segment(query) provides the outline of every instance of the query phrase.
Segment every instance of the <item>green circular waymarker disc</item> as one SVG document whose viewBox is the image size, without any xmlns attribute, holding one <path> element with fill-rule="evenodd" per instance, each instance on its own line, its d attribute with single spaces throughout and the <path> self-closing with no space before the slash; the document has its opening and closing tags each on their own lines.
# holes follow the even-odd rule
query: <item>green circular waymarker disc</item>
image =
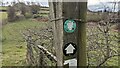
<svg viewBox="0 0 120 68">
<path fill-rule="evenodd" d="M 65 32 L 69 33 L 73 33 L 75 31 L 76 27 L 76 22 L 73 20 L 66 20 L 64 24 L 64 28 Z"/>
</svg>

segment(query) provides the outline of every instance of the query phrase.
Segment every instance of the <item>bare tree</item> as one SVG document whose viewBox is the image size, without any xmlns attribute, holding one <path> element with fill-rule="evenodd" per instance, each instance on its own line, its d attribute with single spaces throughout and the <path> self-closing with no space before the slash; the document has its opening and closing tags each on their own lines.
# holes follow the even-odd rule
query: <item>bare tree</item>
<svg viewBox="0 0 120 68">
<path fill-rule="evenodd" d="M 103 13 L 104 17 L 103 15 L 104 18 L 100 21 L 96 23 L 93 24 L 96 26 L 92 26 L 88 25 L 88 47 L 87 45 L 88 53 L 87 55 L 88 59 L 88 65 L 91 66 L 98 66 L 96 67 L 105 66 L 112 66 L 108 64 L 109 60 L 113 58 L 119 59 L 118 58 L 118 56 L 120 56 L 118 49 L 119 48 L 118 46 L 119 42 L 118 44 L 119 39 L 118 32 L 115 32 L 113 28 L 113 27 L 117 25 L 117 22 L 115 18 L 117 18 L 117 16 L 115 12 L 109 12 L 105 12 Z M 114 22 L 114 24 L 112 23 L 111 22 L 112 19 Z M 114 11 L 115 11 L 115 6 L 117 5 L 114 5 Z M 118 62 L 117 60 L 116 62 Z"/>
</svg>

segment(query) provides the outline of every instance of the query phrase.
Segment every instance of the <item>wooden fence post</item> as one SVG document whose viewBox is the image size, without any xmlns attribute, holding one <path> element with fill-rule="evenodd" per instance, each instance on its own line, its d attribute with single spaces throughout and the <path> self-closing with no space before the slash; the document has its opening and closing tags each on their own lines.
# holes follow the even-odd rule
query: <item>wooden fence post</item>
<svg viewBox="0 0 120 68">
<path fill-rule="evenodd" d="M 54 37 L 54 41 L 53 45 L 54 45 L 57 59 L 57 66 L 63 66 L 63 62 L 62 64 L 63 60 L 63 55 L 62 51 L 63 41 L 63 22 L 62 24 L 63 20 L 62 19 L 60 20 L 54 20 L 55 19 L 58 17 L 62 17 L 62 3 L 58 2 L 60 3 L 56 2 L 57 3 L 53 2 L 49 2 L 50 8 L 50 17 L 52 21 L 53 19 L 52 24 L 53 24 L 52 28 L 53 26 L 53 31 L 54 35 L 53 33 Z M 60 9 L 57 9 L 58 8 Z M 60 22 L 61 22 L 61 23 L 60 24 Z"/>
<path fill-rule="evenodd" d="M 79 42 L 78 40 L 79 47 L 78 56 L 79 56 L 79 60 L 77 61 L 79 61 L 78 66 L 86 66 L 86 57 L 87 59 L 86 54 L 86 24 L 87 20 L 86 22 L 87 10 L 87 2 L 78 3 L 80 4 L 80 19 L 84 21 L 80 23 L 79 23 L 78 27 L 79 25 L 78 30 L 78 38 Z"/>
</svg>

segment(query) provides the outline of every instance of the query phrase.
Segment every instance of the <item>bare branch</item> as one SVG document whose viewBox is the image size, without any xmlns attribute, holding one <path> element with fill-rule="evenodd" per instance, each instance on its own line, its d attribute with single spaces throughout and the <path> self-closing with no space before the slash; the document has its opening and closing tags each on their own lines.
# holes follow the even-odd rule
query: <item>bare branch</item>
<svg viewBox="0 0 120 68">
<path fill-rule="evenodd" d="M 97 68 L 104 64 L 104 63 L 108 61 L 108 59 L 115 57 L 120 56 L 119 53 L 118 55 L 114 55 L 107 57 L 103 60 L 104 61 L 100 63 L 97 67 Z"/>
<path fill-rule="evenodd" d="M 47 50 L 47 49 L 40 45 L 37 45 L 38 48 L 42 51 L 43 51 L 43 52 L 49 59 L 54 61 L 57 62 L 57 60 L 56 56 L 55 56 Z"/>
</svg>

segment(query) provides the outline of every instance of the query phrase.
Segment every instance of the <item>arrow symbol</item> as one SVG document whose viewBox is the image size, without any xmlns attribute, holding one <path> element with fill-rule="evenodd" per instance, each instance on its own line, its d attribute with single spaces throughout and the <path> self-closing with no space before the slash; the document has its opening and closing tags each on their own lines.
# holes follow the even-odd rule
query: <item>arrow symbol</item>
<svg viewBox="0 0 120 68">
<path fill-rule="evenodd" d="M 66 54 L 70 54 L 73 53 L 73 52 L 75 49 L 72 44 L 69 44 L 67 48 L 64 50 L 66 50 Z"/>
<path fill-rule="evenodd" d="M 74 65 L 74 68 L 77 68 L 77 60 L 75 59 L 69 59 L 71 60 L 66 60 L 64 63 L 64 65 L 69 64 L 69 68 L 73 68 Z"/>
</svg>

